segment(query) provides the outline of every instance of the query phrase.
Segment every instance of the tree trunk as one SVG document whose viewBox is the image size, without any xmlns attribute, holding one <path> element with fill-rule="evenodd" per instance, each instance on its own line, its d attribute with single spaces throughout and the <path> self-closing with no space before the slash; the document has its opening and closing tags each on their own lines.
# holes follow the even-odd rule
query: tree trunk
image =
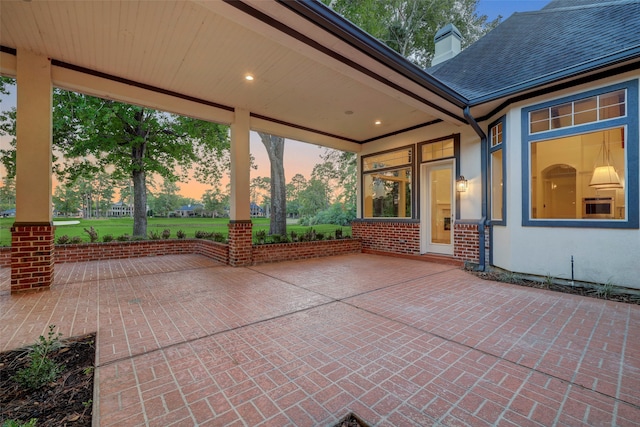
<svg viewBox="0 0 640 427">
<path fill-rule="evenodd" d="M 286 186 L 283 161 L 285 138 L 262 133 L 259 133 L 262 141 L 267 150 L 270 162 L 271 177 L 270 182 L 271 191 L 270 234 L 286 235 Z"/>
<path fill-rule="evenodd" d="M 133 217 L 134 221 L 133 228 L 133 236 L 146 238 L 147 234 L 146 199 L 147 201 L 145 175 L 144 171 L 137 171 L 137 170 L 132 173 L 134 196 L 134 210 Z"/>
</svg>

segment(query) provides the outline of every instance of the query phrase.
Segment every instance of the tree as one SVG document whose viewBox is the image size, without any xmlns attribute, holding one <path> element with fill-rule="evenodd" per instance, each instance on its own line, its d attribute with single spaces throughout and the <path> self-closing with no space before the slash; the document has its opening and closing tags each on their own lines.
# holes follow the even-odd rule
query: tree
<svg viewBox="0 0 640 427">
<path fill-rule="evenodd" d="M 295 174 L 292 178 L 289 184 L 286 185 L 286 192 L 287 196 L 286 209 L 288 215 L 299 216 L 300 205 L 299 198 L 300 193 L 305 189 L 307 185 L 307 181 L 304 176 L 300 174 Z"/>
<path fill-rule="evenodd" d="M 155 195 L 155 209 L 154 213 L 159 216 L 169 217 L 171 213 L 181 206 L 181 197 L 178 195 L 179 187 L 176 182 L 169 179 L 165 179 L 161 187 L 161 190 Z"/>
<path fill-rule="evenodd" d="M 4 176 L 2 180 L 2 186 L 0 186 L 0 212 L 8 209 L 15 208 L 16 202 L 16 197 L 15 180 L 8 176 Z"/>
<path fill-rule="evenodd" d="M 286 235 L 286 187 L 283 158 L 284 156 L 284 138 L 264 133 L 258 132 L 261 140 L 267 151 L 270 162 L 270 178 L 271 194 L 270 227 L 269 234 Z"/>
<path fill-rule="evenodd" d="M 78 189 L 77 185 L 68 185 L 65 183 L 61 183 L 57 185 L 52 198 L 56 211 L 64 216 L 76 216 L 83 205 L 82 195 Z"/>
<path fill-rule="evenodd" d="M 134 210 L 133 236 L 146 236 L 147 181 L 152 174 L 157 174 L 166 180 L 175 181 L 187 179 L 190 169 L 198 181 L 214 185 L 218 183 L 224 170 L 228 168 L 228 156 L 229 144 L 227 127 L 216 124 L 71 92 L 55 89 L 53 96 L 53 144 L 65 157 L 64 167 L 57 170 L 60 179 L 73 181 L 80 176 L 110 169 L 115 180 L 130 179 L 132 183 Z M 12 148 L 3 152 L 3 161 L 11 173 L 15 173 L 15 143 Z M 3 115 L 1 131 L 5 132 L 15 130 L 15 117 Z"/>
<path fill-rule="evenodd" d="M 221 217 L 225 215 L 225 209 L 228 204 L 229 198 L 228 194 L 224 194 L 219 188 L 214 189 L 216 190 L 210 189 L 206 190 L 202 197 L 202 199 L 204 206 L 204 210 L 207 215 L 211 215 L 212 218 Z"/>
<path fill-rule="evenodd" d="M 299 197 L 300 205 L 300 216 L 304 218 L 312 217 L 321 211 L 329 207 L 330 199 L 330 189 L 325 182 L 316 178 L 311 178 L 308 182 L 307 187 L 301 192 Z"/>
<path fill-rule="evenodd" d="M 435 51 L 434 37 L 436 32 L 447 24 L 452 23 L 459 29 L 463 38 L 462 47 L 466 47 L 497 26 L 501 17 L 489 22 L 487 15 L 477 15 L 478 0 L 388 0 L 384 1 L 374 0 L 321 0 L 328 6 L 406 58 L 423 68 L 429 67 Z"/>
</svg>

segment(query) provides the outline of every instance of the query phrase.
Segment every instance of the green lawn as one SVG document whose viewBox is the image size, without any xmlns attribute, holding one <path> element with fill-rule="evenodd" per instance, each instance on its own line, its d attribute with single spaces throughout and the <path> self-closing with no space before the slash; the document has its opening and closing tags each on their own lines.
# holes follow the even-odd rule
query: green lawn
<svg viewBox="0 0 640 427">
<path fill-rule="evenodd" d="M 56 239 L 64 234 L 70 237 L 79 236 L 85 241 L 89 242 L 89 236 L 83 229 L 93 227 L 98 233 L 100 242 L 104 235 L 110 235 L 116 238 L 125 234 L 132 234 L 132 218 L 89 219 L 67 218 L 54 218 L 54 221 L 79 221 L 79 224 L 71 225 L 57 225 L 55 232 Z M 228 233 L 228 218 L 148 218 L 148 233 L 154 232 L 161 234 L 163 230 L 167 229 L 171 230 L 171 238 L 175 238 L 177 231 L 181 230 L 185 233 L 187 238 L 194 238 L 196 231 L 200 231 L 221 233 L 226 237 Z M 11 238 L 10 229 L 16 218 L 0 218 L 0 246 L 10 246 Z M 343 231 L 343 235 L 351 235 L 351 227 L 344 227 L 328 224 L 312 226 L 315 231 L 326 234 L 332 233 L 340 227 Z M 252 219 L 254 236 L 256 231 L 264 230 L 269 231 L 269 219 L 259 218 Z M 296 231 L 299 235 L 312 228 L 307 226 L 287 225 L 287 232 Z"/>
</svg>

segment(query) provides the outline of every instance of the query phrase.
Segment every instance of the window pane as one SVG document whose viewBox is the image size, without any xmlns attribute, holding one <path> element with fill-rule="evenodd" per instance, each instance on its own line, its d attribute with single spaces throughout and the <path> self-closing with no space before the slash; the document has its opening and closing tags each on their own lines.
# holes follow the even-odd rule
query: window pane
<svg viewBox="0 0 640 427">
<path fill-rule="evenodd" d="M 582 100 L 576 101 L 574 107 L 575 111 L 574 124 L 576 125 L 594 122 L 597 121 L 597 97 L 591 97 Z"/>
<path fill-rule="evenodd" d="M 503 173 L 502 160 L 503 154 L 502 150 L 498 150 L 491 153 L 491 219 L 496 220 L 503 220 Z"/>
<path fill-rule="evenodd" d="M 491 147 L 497 146 L 503 142 L 502 121 L 491 128 Z"/>
<path fill-rule="evenodd" d="M 603 120 L 617 117 L 621 117 L 625 115 L 625 91 L 623 90 L 618 91 L 602 95 L 599 97 L 600 105 L 600 120 Z"/>
<path fill-rule="evenodd" d="M 530 180 L 531 218 L 608 220 L 625 219 L 626 192 L 624 186 L 624 180 L 626 167 L 623 128 L 616 128 L 607 130 L 537 142 L 531 145 L 531 175 Z M 599 185 L 594 176 L 598 167 L 611 171 L 607 179 L 614 181 L 617 174 L 619 184 Z M 609 213 L 603 214 L 603 209 Z"/>
<path fill-rule="evenodd" d="M 567 103 L 552 107 L 551 108 L 551 120 L 552 128 L 554 129 L 571 126 L 574 123 L 572 122 L 573 104 L 571 103 Z"/>
<path fill-rule="evenodd" d="M 530 133 L 534 133 L 549 130 L 549 109 L 543 109 L 531 112 L 530 117 L 531 124 L 530 125 Z"/>
<path fill-rule="evenodd" d="M 363 178 L 364 206 L 364 217 L 384 217 L 411 218 L 411 168 L 404 168 L 395 170 L 378 173 L 371 173 L 365 174 Z"/>
<path fill-rule="evenodd" d="M 377 169 L 392 167 L 403 165 L 411 164 L 412 148 L 407 148 L 377 155 L 369 156 L 363 158 L 363 171 L 369 171 Z"/>
<path fill-rule="evenodd" d="M 443 158 L 454 157 L 454 139 L 447 139 L 449 140 L 435 142 L 422 145 L 421 147 L 422 155 L 422 161 L 429 161 Z"/>
</svg>

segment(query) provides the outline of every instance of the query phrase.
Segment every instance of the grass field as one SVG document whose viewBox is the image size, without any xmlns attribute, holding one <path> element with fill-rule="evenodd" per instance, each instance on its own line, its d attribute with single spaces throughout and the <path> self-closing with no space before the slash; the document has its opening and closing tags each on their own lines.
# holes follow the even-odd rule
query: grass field
<svg viewBox="0 0 640 427">
<path fill-rule="evenodd" d="M 70 237 L 79 236 L 85 241 L 89 242 L 89 235 L 83 230 L 92 227 L 98 232 L 100 242 L 104 235 L 110 235 L 116 238 L 125 234 L 131 235 L 134 221 L 130 218 L 92 219 L 63 218 L 54 218 L 54 222 L 63 221 L 79 221 L 79 224 L 63 225 L 57 225 L 55 232 L 56 239 L 64 234 Z M 228 218 L 149 218 L 147 232 L 150 233 L 154 232 L 161 234 L 163 230 L 167 229 L 171 230 L 171 238 L 176 238 L 176 234 L 180 229 L 185 233 L 187 238 L 194 238 L 197 231 L 222 233 L 225 237 L 228 236 Z M 10 229 L 16 218 L 0 218 L 0 246 L 11 246 L 11 234 Z M 351 235 L 351 227 L 344 227 L 328 224 L 312 226 L 315 231 L 325 233 L 332 233 L 337 229 L 341 228 L 344 235 Z M 254 236 L 257 231 L 269 229 L 269 219 L 263 218 L 252 218 Z M 301 235 L 312 227 L 288 224 L 287 232 L 295 231 Z"/>
</svg>

